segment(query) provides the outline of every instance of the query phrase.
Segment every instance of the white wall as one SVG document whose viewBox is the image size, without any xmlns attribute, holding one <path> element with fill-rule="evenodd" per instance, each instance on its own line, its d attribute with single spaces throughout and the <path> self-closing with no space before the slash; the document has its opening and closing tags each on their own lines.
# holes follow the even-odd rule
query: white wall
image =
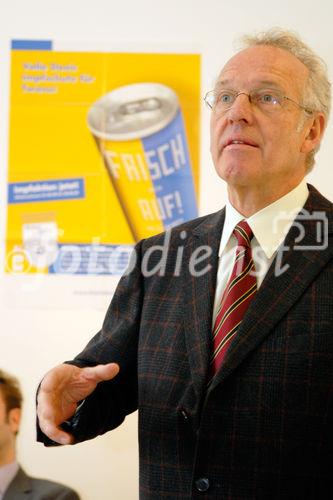
<svg viewBox="0 0 333 500">
<path fill-rule="evenodd" d="M 327 61 L 332 79 L 333 74 L 333 42 L 331 22 L 333 11 L 331 0 L 295 0 L 283 0 L 269 3 L 265 0 L 239 0 L 235 2 L 224 0 L 170 0 L 163 2 L 148 0 L 93 0 L 58 0 L 54 2 L 43 0 L 8 0 L 0 6 L 0 62 L 1 68 L 0 91 L 0 219 L 1 243 L 4 239 L 6 184 L 9 60 L 9 40 L 15 38 L 54 39 L 67 41 L 108 42 L 111 52 L 113 44 L 125 43 L 164 44 L 184 44 L 201 48 L 203 59 L 202 92 L 210 89 L 221 65 L 232 52 L 232 42 L 239 34 L 278 25 L 295 30 Z M 9 308 L 6 299 L 6 289 L 1 279 L 0 328 L 0 366 L 18 376 L 22 383 L 25 396 L 24 418 L 19 440 L 19 452 L 21 461 L 27 470 L 33 474 L 60 480 L 75 487 L 85 500 L 128 500 L 138 498 L 138 472 L 136 426 L 136 415 L 130 416 L 122 427 L 96 440 L 73 447 L 47 449 L 34 442 L 34 392 L 38 382 L 47 369 L 64 360 L 73 357 L 99 328 L 105 311 L 87 308 L 72 310 Z M 218 209 L 225 202 L 225 187 L 215 174 L 209 157 L 208 114 L 203 108 L 201 210 L 203 214 Z M 333 198 L 331 159 L 333 155 L 333 131 L 331 125 L 327 131 L 317 165 L 309 178 L 326 196 Z M 3 247 L 1 253 L 1 270 L 3 267 Z"/>
</svg>

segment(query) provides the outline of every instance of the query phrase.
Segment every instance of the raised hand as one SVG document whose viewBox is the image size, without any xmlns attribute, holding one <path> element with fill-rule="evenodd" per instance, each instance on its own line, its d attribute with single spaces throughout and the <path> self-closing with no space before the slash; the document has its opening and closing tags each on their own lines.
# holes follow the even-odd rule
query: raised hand
<svg viewBox="0 0 333 500">
<path fill-rule="evenodd" d="M 39 388 L 37 399 L 37 414 L 41 430 L 52 440 L 61 444 L 71 444 L 73 441 L 73 436 L 61 429 L 60 425 L 74 414 L 79 402 L 84 399 L 92 393 L 99 382 L 113 379 L 119 373 L 119 365 L 115 363 L 111 363 L 104 365 L 98 365 L 93 367 L 79 368 L 75 366 L 67 364 L 63 364 L 56 367 L 49 371 L 45 376 Z"/>
</svg>

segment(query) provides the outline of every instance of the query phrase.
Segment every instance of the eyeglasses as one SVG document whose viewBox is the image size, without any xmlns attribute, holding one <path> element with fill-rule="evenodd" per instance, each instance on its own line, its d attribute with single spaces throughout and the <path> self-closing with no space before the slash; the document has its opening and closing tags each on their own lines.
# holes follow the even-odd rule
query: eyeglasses
<svg viewBox="0 0 333 500">
<path fill-rule="evenodd" d="M 212 90 L 206 93 L 204 100 L 207 106 L 215 112 L 219 113 L 223 113 L 231 108 L 239 95 L 247 95 L 250 103 L 265 112 L 273 113 L 282 109 L 285 101 L 289 101 L 301 108 L 308 114 L 312 114 L 313 111 L 285 95 L 277 90 L 271 89 L 257 89 L 259 90 L 254 90 L 248 93 L 244 92 L 238 92 L 230 90 L 219 90 L 221 91 Z"/>
</svg>

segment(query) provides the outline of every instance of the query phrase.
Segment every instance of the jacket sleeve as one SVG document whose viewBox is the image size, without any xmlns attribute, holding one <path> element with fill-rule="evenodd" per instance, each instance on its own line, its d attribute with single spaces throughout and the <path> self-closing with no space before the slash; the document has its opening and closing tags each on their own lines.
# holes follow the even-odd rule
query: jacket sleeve
<svg viewBox="0 0 333 500">
<path fill-rule="evenodd" d="M 81 367 L 92 366 L 114 362 L 118 363 L 120 367 L 119 373 L 113 380 L 99 383 L 93 393 L 84 400 L 78 407 L 76 412 L 72 418 L 62 424 L 62 428 L 74 436 L 74 442 L 79 442 L 93 438 L 110 430 L 120 425 L 128 414 L 136 410 L 138 403 L 137 354 L 143 296 L 143 282 L 141 274 L 141 249 L 142 241 L 136 245 L 133 251 L 128 268 L 119 283 L 107 312 L 102 328 L 91 340 L 80 354 L 67 363 Z M 37 441 L 43 442 L 47 446 L 53 446 L 58 444 L 51 440 L 41 431 L 37 421 Z"/>
</svg>

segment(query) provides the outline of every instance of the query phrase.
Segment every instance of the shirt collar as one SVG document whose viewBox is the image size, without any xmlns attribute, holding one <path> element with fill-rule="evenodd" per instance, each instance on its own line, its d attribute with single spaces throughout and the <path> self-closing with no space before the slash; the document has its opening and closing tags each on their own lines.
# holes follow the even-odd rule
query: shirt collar
<svg viewBox="0 0 333 500">
<path fill-rule="evenodd" d="M 305 203 L 309 193 L 305 179 L 303 179 L 299 185 L 291 191 L 271 204 L 265 207 L 248 218 L 246 218 L 233 207 L 229 201 L 227 202 L 225 220 L 219 250 L 219 256 L 221 256 L 232 234 L 234 228 L 240 221 L 245 219 L 251 228 L 258 243 L 264 252 L 267 258 L 271 258 L 284 239 L 292 224 L 298 212 L 301 210 Z"/>
<path fill-rule="evenodd" d="M 18 463 L 16 460 L 12 462 L 1 467 L 0 468 L 0 494 L 4 494 L 4 493 L 7 489 L 9 485 L 17 474 L 19 467 Z"/>
</svg>

